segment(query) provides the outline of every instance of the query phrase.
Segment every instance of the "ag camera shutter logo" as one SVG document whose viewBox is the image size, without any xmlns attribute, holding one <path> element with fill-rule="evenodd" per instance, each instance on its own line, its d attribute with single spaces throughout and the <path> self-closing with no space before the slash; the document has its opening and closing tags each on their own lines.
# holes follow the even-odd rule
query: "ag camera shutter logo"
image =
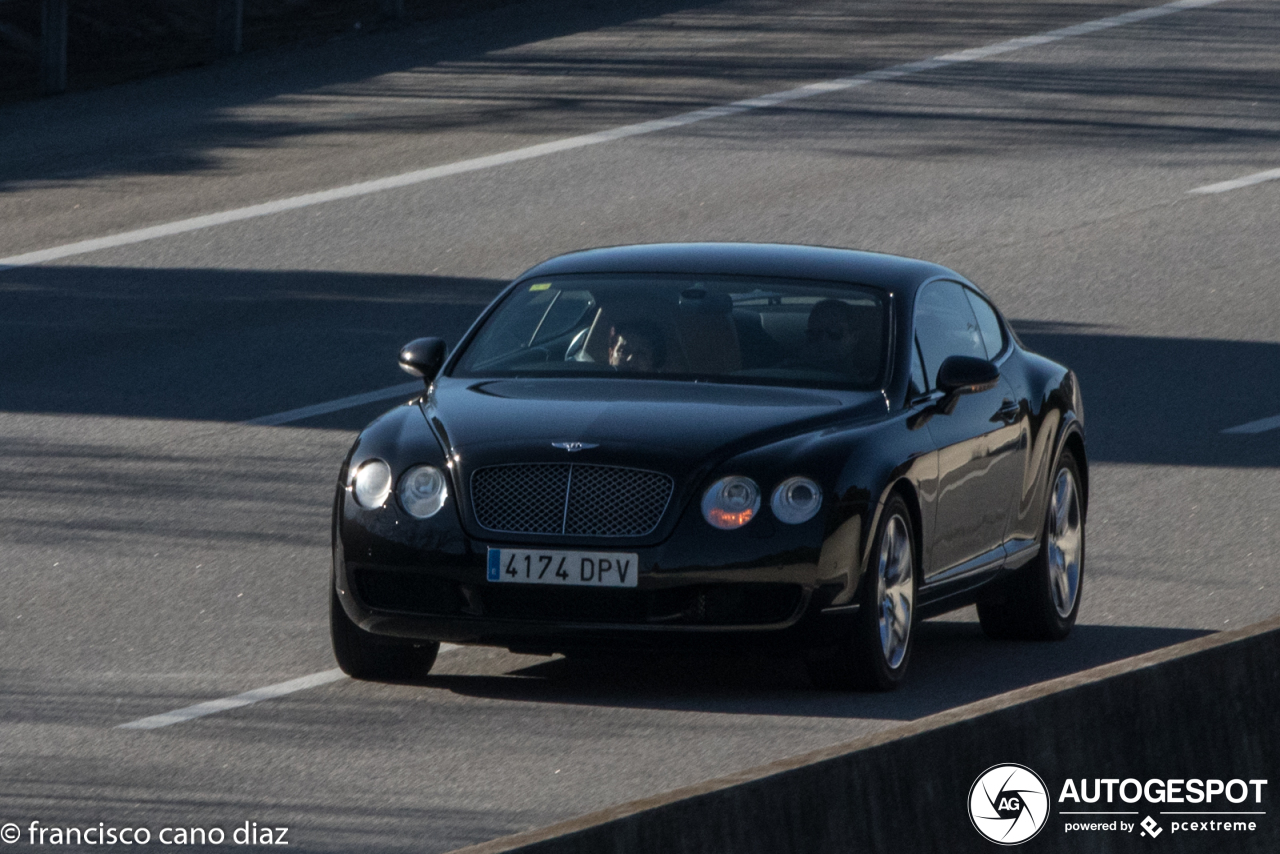
<svg viewBox="0 0 1280 854">
<path fill-rule="evenodd" d="M 1034 837 L 1047 822 L 1050 802 L 1046 785 L 1036 773 L 1025 766 L 1014 764 L 1004 764 L 991 767 L 976 779 L 970 791 L 968 807 L 971 820 L 976 830 L 989 841 L 1003 845 L 1017 845 Z"/>
</svg>

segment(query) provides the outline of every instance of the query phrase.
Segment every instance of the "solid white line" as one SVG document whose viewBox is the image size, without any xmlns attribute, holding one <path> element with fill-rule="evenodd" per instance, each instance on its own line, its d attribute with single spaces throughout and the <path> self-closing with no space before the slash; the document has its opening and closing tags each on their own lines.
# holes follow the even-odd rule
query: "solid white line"
<svg viewBox="0 0 1280 854">
<path fill-rule="evenodd" d="M 1280 415 L 1250 422 L 1240 425 L 1222 430 L 1221 434 L 1256 434 L 1280 428 Z"/>
<path fill-rule="evenodd" d="M 896 79 L 948 66 L 971 62 L 1190 9 L 1208 7 L 1224 0 L 1177 0 L 1171 3 L 1132 11 L 1039 34 L 1014 39 L 840 79 L 819 82 L 787 90 L 665 118 L 638 123 L 363 182 L 44 249 L 0 259 L 0 270 L 32 265 L 303 208 L 425 183 L 437 179 L 491 168 L 632 137 L 659 132 L 758 109 L 778 107 L 791 102 L 882 81 Z"/>
<path fill-rule="evenodd" d="M 161 728 L 229 710 L 239 708 L 338 681 L 347 677 L 340 669 L 334 669 L 321 672 L 252 690 L 232 697 L 209 701 L 180 709 L 118 725 L 118 729 L 138 729 L 145 730 Z M 441 643 L 440 653 L 461 649 L 460 645 Z"/>
<path fill-rule="evenodd" d="M 1217 194 L 1274 180 L 1280 180 L 1280 167 L 1231 180 L 1204 186 L 1186 191 L 1191 194 Z"/>
<path fill-rule="evenodd" d="M 424 384 L 420 381 L 398 385 L 371 392 L 360 394 L 283 412 L 274 415 L 264 416 L 243 422 L 248 425 L 276 426 L 373 402 L 399 397 L 406 397 L 424 389 Z"/>
</svg>

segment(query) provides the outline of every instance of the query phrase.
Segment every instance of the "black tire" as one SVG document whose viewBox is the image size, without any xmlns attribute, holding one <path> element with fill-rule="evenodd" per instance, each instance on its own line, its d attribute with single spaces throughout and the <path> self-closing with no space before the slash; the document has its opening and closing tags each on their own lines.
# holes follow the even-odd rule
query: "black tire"
<svg viewBox="0 0 1280 854">
<path fill-rule="evenodd" d="M 1016 573 L 992 599 L 978 603 L 978 614 L 983 631 L 992 639 L 1035 640 L 1063 640 L 1070 634 L 1078 613 L 1083 586 L 1085 563 L 1085 531 L 1084 498 L 1079 468 L 1070 450 L 1063 450 L 1049 480 L 1040 551 L 1032 561 Z M 1065 506 L 1066 531 L 1078 532 L 1078 549 L 1073 570 L 1070 566 L 1070 559 L 1062 560 L 1069 550 L 1056 545 L 1063 540 L 1055 510 Z M 1065 500 L 1058 494 L 1059 484 L 1065 478 L 1069 484 L 1070 496 Z"/>
<path fill-rule="evenodd" d="M 337 663 L 343 672 L 356 679 L 372 681 L 401 682 L 419 681 L 427 676 L 436 659 L 440 646 L 439 642 L 401 642 L 384 639 L 363 630 L 352 622 L 345 612 L 335 590 L 331 586 L 330 605 L 330 623 L 332 646 Z"/>
<path fill-rule="evenodd" d="M 859 591 L 859 608 L 847 637 L 834 648 L 813 656 L 807 662 L 810 679 L 816 687 L 833 690 L 893 690 L 903 681 L 908 667 L 914 634 L 916 581 L 916 548 L 911 514 L 902 496 L 894 495 L 886 505 L 878 525 L 870 560 Z M 886 635 L 882 640 L 882 616 Z M 887 584 L 892 595 L 886 597 Z M 897 604 L 889 609 L 890 600 Z"/>
</svg>

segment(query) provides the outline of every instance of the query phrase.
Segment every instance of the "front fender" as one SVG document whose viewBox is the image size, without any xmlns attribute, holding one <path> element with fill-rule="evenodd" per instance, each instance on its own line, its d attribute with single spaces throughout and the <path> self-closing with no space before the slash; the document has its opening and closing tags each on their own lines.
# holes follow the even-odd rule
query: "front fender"
<svg viewBox="0 0 1280 854">
<path fill-rule="evenodd" d="M 851 605 L 870 558 L 873 537 L 882 509 L 895 488 L 904 491 L 915 515 L 917 549 L 931 537 L 937 485 L 937 459 L 928 432 L 908 427 L 909 410 L 876 422 L 826 430 L 792 442 L 785 448 L 762 449 L 730 461 L 747 469 L 756 455 L 766 455 L 774 461 L 761 490 L 771 490 L 772 484 L 792 474 L 805 474 L 818 480 L 824 491 L 824 507 L 819 516 L 821 524 L 814 527 L 819 576 L 841 587 L 829 606 L 837 608 Z"/>
</svg>

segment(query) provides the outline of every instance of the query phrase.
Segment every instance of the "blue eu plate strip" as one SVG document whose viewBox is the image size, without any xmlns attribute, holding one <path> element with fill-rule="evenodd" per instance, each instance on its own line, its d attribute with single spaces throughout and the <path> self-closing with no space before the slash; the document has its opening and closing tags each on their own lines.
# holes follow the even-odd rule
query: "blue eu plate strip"
<svg viewBox="0 0 1280 854">
<path fill-rule="evenodd" d="M 487 579 L 490 581 L 499 581 L 501 569 L 501 555 L 500 550 L 492 548 L 488 550 L 488 560 Z"/>
</svg>

